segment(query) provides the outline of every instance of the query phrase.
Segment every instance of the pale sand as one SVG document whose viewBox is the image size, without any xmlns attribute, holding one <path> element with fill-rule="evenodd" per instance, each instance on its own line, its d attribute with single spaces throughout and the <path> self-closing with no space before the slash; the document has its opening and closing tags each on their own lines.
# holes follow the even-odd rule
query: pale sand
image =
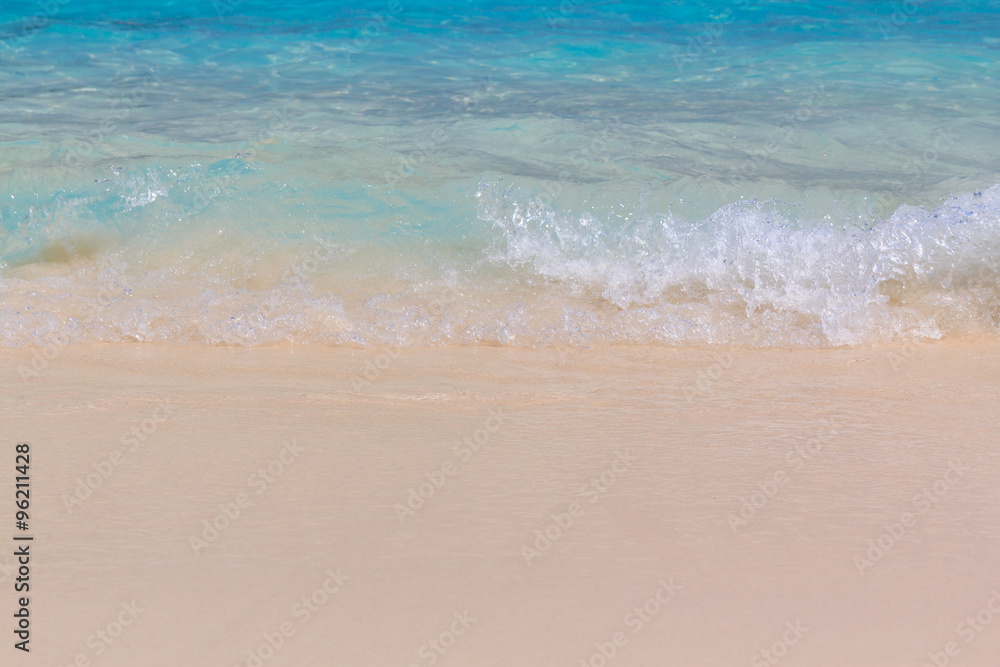
<svg viewBox="0 0 1000 667">
<path fill-rule="evenodd" d="M 67 348 L 22 382 L 18 370 L 32 351 L 2 352 L 4 526 L 12 536 L 14 443 L 25 439 L 32 444 L 32 651 L 29 657 L 4 646 L 2 664 L 51 665 L 79 664 L 184 667 L 258 664 L 247 655 L 283 626 L 294 632 L 263 665 L 431 665 L 579 665 L 621 634 L 610 665 L 684 666 L 773 664 L 758 654 L 773 645 L 780 665 L 877 667 L 925 665 L 930 651 L 961 667 L 994 667 L 1000 652 L 1000 584 L 1000 350 L 996 344 L 964 342 L 872 349 L 735 351 L 715 367 L 711 350 L 636 348 L 536 351 L 490 348 L 404 350 L 366 386 L 353 386 L 380 351 L 312 348 L 244 349 L 119 345 Z M 63 502 L 120 444 L 122 433 L 157 413 L 157 400 L 168 400 L 174 413 L 115 465 L 109 477 L 70 513 Z M 401 524 L 394 506 L 449 460 L 458 468 L 422 507 Z M 198 555 L 188 541 L 242 492 L 252 503 Z M 583 511 L 529 566 L 522 550 L 576 500 Z M 783 483 L 734 535 L 726 516 L 778 474 Z M 481 430 L 498 407 L 506 419 L 466 463 L 453 454 L 454 443 Z M 290 438 L 303 449 L 260 494 L 250 475 L 277 458 Z M 876 562 L 859 573 L 860 557 L 905 511 L 915 514 Z M 14 594 L 7 576 L 0 599 L 3 634 L 12 645 Z M 619 470 L 602 494 L 580 495 L 581 486 Z M 685 390 L 702 372 L 717 378 L 689 401 Z M 115 620 L 133 599 L 141 611 L 122 631 Z M 321 592 L 329 569 L 348 578 L 335 593 Z M 810 461 L 788 463 L 790 454 L 814 437 Z M 679 589 L 664 604 L 652 600 L 671 577 Z M 927 513 L 913 497 L 926 491 L 937 497 Z M 658 612 L 641 621 L 630 610 L 645 603 Z M 309 618 L 294 605 L 316 592 Z M 986 626 L 959 625 L 979 611 Z M 619 452 L 633 457 L 627 468 L 614 460 Z M 469 628 L 454 620 L 467 611 Z M 427 647 L 432 637 L 450 646 Z M 819 421 L 833 418 L 833 434 Z"/>
</svg>

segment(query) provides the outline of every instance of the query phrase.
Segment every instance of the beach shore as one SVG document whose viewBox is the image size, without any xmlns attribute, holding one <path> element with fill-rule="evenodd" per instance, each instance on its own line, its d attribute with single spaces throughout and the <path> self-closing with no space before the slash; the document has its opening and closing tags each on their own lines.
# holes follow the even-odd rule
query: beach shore
<svg viewBox="0 0 1000 667">
<path fill-rule="evenodd" d="M 311 346 L 240 348 L 117 344 L 0 351 L 8 540 L 13 534 L 15 444 L 31 446 L 31 651 L 19 665 L 212 665 L 646 665 L 658 667 L 712 665 L 991 666 L 1000 653 L 1000 410 L 1000 347 L 989 341 L 944 342 L 860 348 L 771 350 L 621 347 L 526 350 L 496 347 L 348 349 Z M 0 557 L 6 637 L 12 644 L 14 556 Z"/>
</svg>

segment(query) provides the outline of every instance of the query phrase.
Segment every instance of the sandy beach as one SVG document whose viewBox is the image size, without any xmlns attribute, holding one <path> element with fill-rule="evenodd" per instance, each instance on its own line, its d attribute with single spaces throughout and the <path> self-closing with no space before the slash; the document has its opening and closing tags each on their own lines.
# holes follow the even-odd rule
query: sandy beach
<svg viewBox="0 0 1000 667">
<path fill-rule="evenodd" d="M 136 0 L 11 0 L 0 3 L 0 535 L 0 667 L 1000 667 L 1000 2 L 709 1 L 643 2 Z"/>
<path fill-rule="evenodd" d="M 30 442 L 32 482 L 31 654 L 16 657 L 24 665 L 467 665 L 714 665 L 991 666 L 1000 654 L 1000 463 L 996 443 L 1000 352 L 994 343 L 969 341 L 812 350 L 683 349 L 644 347 L 530 350 L 492 347 L 360 350 L 303 346 L 247 349 L 118 344 L 1 351 L 4 385 L 0 394 L 11 496 L 15 443 Z M 5 548 L 3 614 L 12 627 L 14 559 Z"/>
</svg>

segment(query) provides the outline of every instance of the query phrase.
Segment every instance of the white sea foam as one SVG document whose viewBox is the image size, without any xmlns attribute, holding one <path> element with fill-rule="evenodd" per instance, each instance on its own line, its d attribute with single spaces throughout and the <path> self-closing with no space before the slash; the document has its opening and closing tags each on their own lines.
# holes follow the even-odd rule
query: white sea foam
<svg viewBox="0 0 1000 667">
<path fill-rule="evenodd" d="M 341 240 L 314 236 L 291 241 L 269 229 L 251 231 L 222 223 L 217 233 L 202 220 L 184 236 L 150 223 L 144 237 L 68 236 L 7 267 L 0 281 L 0 345 L 13 346 L 91 341 L 168 341 L 201 344 L 261 345 L 290 340 L 334 345 L 423 344 L 585 345 L 607 343 L 832 346 L 917 338 L 997 334 L 1000 308 L 1000 186 L 955 196 L 931 210 L 904 205 L 887 218 L 862 227 L 789 221 L 770 203 L 744 202 L 723 207 L 705 221 L 685 221 L 663 212 L 609 217 L 596 210 L 556 210 L 521 191 L 486 182 L 478 192 L 478 214 L 465 241 L 430 251 L 420 229 L 383 244 L 377 236 Z M 136 207 L 135 191 L 152 191 L 149 178 L 136 180 L 121 194 L 122 206 Z M 161 183 L 143 207 L 153 209 L 172 193 Z M 67 231 L 54 220 L 46 229 Z"/>
</svg>

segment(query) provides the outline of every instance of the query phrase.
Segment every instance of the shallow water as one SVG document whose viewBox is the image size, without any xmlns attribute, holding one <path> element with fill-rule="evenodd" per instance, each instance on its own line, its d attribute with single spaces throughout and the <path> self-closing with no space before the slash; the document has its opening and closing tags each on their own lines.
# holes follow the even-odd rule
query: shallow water
<svg viewBox="0 0 1000 667">
<path fill-rule="evenodd" d="M 5 3 L 0 16 L 0 343 L 7 346 L 95 341 L 158 341 L 255 345 L 289 340 L 343 345 L 481 343 L 521 346 L 578 345 L 607 342 L 821 346 L 997 333 L 1000 226 L 1000 57 L 998 2 L 854 3 L 721 2 L 528 5 L 472 2 L 453 8 L 425 2 L 300 3 L 54 2 L 50 4 Z"/>
</svg>

